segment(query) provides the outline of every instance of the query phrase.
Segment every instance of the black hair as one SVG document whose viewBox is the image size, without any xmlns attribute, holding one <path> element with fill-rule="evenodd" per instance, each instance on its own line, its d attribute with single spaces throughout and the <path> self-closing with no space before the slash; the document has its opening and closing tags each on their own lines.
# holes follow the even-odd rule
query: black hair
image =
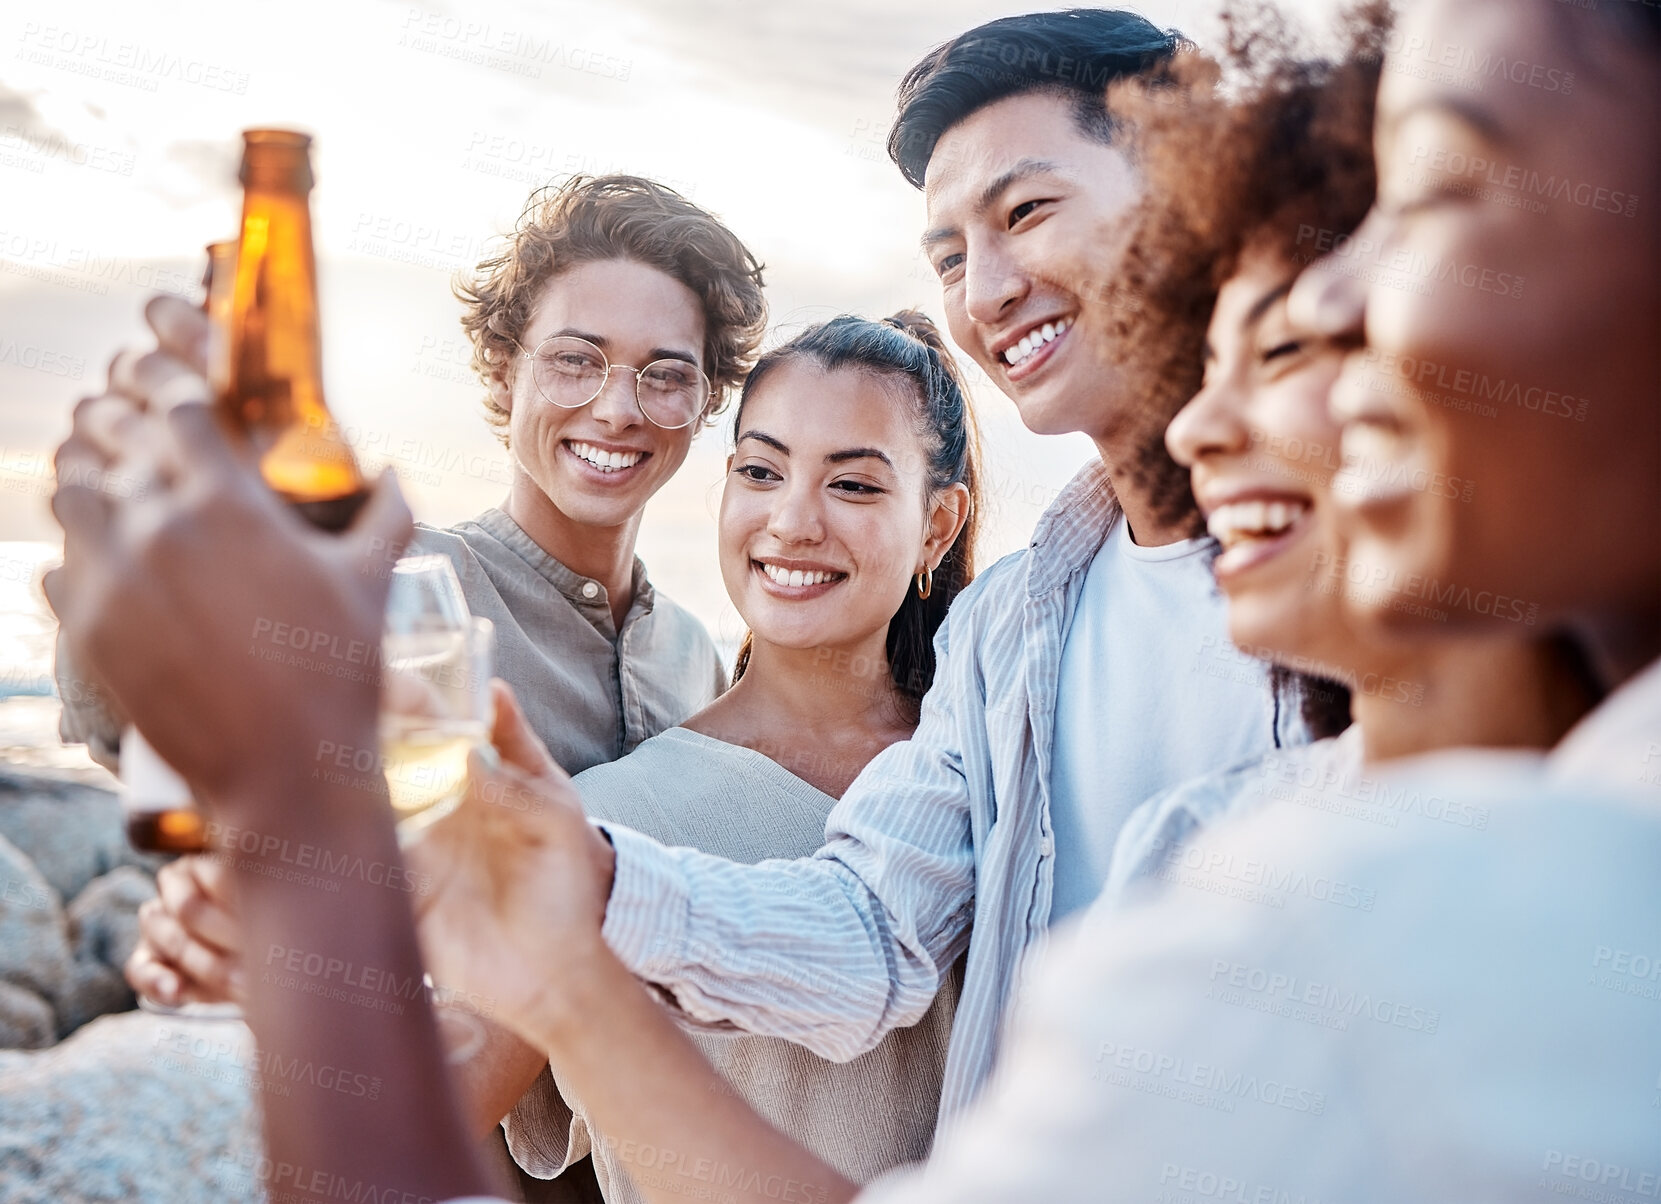
<svg viewBox="0 0 1661 1204">
<path fill-rule="evenodd" d="M 1101 142 L 1111 141 L 1117 126 L 1105 103 L 1106 88 L 1115 80 L 1151 72 L 1167 63 L 1186 42 L 1176 31 L 1163 31 L 1135 13 L 1108 9 L 1075 9 L 1007 17 L 985 23 L 928 52 L 904 77 L 898 91 L 898 115 L 888 138 L 888 153 L 908 181 L 920 189 L 937 142 L 946 131 L 985 106 L 1010 97 L 1046 91 L 1072 100 L 1074 121 L 1084 135 Z"/>
<path fill-rule="evenodd" d="M 933 639 L 952 601 L 973 579 L 975 537 L 982 500 L 978 469 L 978 432 L 961 375 L 937 328 L 925 314 L 908 309 L 880 321 L 845 315 L 811 327 L 763 356 L 744 383 L 734 420 L 734 434 L 740 432 L 744 407 L 760 383 L 781 363 L 806 357 L 828 371 L 851 368 L 909 381 L 917 401 L 916 431 L 923 437 L 929 494 L 960 483 L 969 490 L 969 514 L 959 534 L 934 571 L 928 599 L 911 588 L 889 625 L 886 648 L 891 679 L 904 699 L 918 704 L 933 682 L 935 663 Z M 737 683 L 747 665 L 751 639 L 747 633 L 737 658 L 732 682 Z"/>
</svg>

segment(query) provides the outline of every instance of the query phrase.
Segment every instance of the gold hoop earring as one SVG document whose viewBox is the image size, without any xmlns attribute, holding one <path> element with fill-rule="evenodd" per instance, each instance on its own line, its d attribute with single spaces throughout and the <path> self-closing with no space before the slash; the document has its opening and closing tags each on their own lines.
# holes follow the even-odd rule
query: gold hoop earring
<svg viewBox="0 0 1661 1204">
<path fill-rule="evenodd" d="M 915 578 L 918 597 L 925 600 L 929 597 L 932 591 L 933 568 L 926 568 L 917 573 Z"/>
</svg>

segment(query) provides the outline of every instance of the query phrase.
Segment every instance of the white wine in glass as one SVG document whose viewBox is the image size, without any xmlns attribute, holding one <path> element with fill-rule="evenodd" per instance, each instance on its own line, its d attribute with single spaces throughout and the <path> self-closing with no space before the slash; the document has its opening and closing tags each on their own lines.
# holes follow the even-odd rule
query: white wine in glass
<svg viewBox="0 0 1661 1204">
<path fill-rule="evenodd" d="M 464 795 L 468 753 L 474 748 L 489 748 L 490 712 L 489 686 L 493 659 L 493 628 L 487 619 L 468 617 L 464 598 L 450 562 L 443 555 L 406 558 L 395 566 L 382 652 L 383 679 L 380 730 L 382 759 L 391 802 L 404 835 L 446 813 Z"/>
</svg>

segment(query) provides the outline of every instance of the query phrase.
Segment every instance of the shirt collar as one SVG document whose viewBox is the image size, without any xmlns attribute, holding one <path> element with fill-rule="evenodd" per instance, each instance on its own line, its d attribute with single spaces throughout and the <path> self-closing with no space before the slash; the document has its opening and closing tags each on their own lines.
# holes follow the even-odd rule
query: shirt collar
<svg viewBox="0 0 1661 1204">
<path fill-rule="evenodd" d="M 567 600 L 580 609 L 609 608 L 609 599 L 603 584 L 576 573 L 543 549 L 503 509 L 491 508 L 475 519 L 478 525 L 521 559 L 540 576 L 554 585 Z M 634 559 L 631 581 L 634 597 L 625 625 L 636 617 L 651 613 L 655 600 L 655 594 L 642 562 L 637 555 Z M 585 591 L 587 586 L 597 586 L 590 597 Z"/>
<path fill-rule="evenodd" d="M 1035 596 L 1051 591 L 1094 560 L 1120 511 L 1105 464 L 1093 457 L 1064 488 L 1040 518 L 1029 546 L 1031 554 L 1028 575 L 1028 595 Z"/>
</svg>

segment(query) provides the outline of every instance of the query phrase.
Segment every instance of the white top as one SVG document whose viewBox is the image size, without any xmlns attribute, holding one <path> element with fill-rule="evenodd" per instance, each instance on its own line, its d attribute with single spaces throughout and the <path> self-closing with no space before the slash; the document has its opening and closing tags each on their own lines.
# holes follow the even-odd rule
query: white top
<svg viewBox="0 0 1661 1204">
<path fill-rule="evenodd" d="M 1129 1201 L 1460 1201 L 1467 1204 L 1563 1199 L 1652 1199 L 1661 1193 L 1661 873 L 1661 817 L 1629 802 L 1545 785 L 1529 760 L 1480 759 L 1484 777 L 1459 781 L 1443 776 L 1457 759 L 1436 759 L 1427 774 L 1392 774 L 1390 784 L 1457 795 L 1492 818 L 1483 831 L 1444 822 L 1352 823 L 1284 799 L 1212 830 L 1213 852 L 1238 864 L 1268 861 L 1315 868 L 1375 891 L 1371 910 L 1339 906 L 1273 907 L 1175 887 L 1119 910 L 1105 905 L 1055 938 L 982 1097 L 945 1132 L 928 1168 L 887 1175 L 860 1197 L 865 1204 Z"/>
<path fill-rule="evenodd" d="M 892 1167 L 927 1157 L 935 1131 L 946 1054 L 962 976 L 948 973 L 938 997 L 916 1025 L 892 1032 L 873 1049 L 848 1062 L 830 1062 L 791 1042 L 777 1038 L 696 1032 L 689 1035 L 737 1094 L 774 1125 L 855 1181 L 863 1182 Z M 574 781 L 592 818 L 617 821 L 670 845 L 687 845 L 741 862 L 803 857 L 817 850 L 835 800 L 758 752 L 676 726 L 643 743 L 626 758 L 579 773 Z M 580 1106 L 573 1107 L 547 1068 L 504 1121 L 509 1147 L 522 1169 L 539 1178 L 552 1178 L 591 1152 L 602 1193 L 610 1204 L 640 1200 L 613 1142 L 590 1128 Z M 814 965 L 801 965 L 804 984 L 835 991 L 834 978 L 818 982 Z"/>
<path fill-rule="evenodd" d="M 1121 517 L 1092 561 L 1062 652 L 1051 787 L 1051 815 L 1056 851 L 1051 923 L 1089 906 L 1106 882 L 1116 840 L 1131 812 L 1155 793 L 1177 783 L 1259 757 L 1272 748 L 1272 702 L 1266 664 L 1238 651 L 1227 638 L 1225 604 L 1212 579 L 1208 539 L 1193 539 L 1156 547 L 1137 546 Z"/>
<path fill-rule="evenodd" d="M 1554 779 L 1593 781 L 1612 789 L 1631 793 L 1661 804 L 1661 660 L 1657 660 L 1626 683 L 1570 731 L 1548 757 L 1548 771 Z"/>
<path fill-rule="evenodd" d="M 1199 831 L 1222 820 L 1242 816 L 1280 797 L 1324 811 L 1359 813 L 1344 801 L 1360 792 L 1362 747 L 1360 728 L 1353 725 L 1338 736 L 1274 753 L 1260 760 L 1198 778 L 1158 794 L 1138 807 L 1123 827 L 1100 900 L 1124 902 L 1127 892 L 1151 890 L 1159 882 L 1234 894 L 1236 898 L 1270 897 L 1280 881 L 1272 867 L 1228 867 L 1210 862 Z M 1394 827 L 1396 817 L 1380 812 L 1375 819 Z M 1231 882 L 1229 868 L 1237 870 Z"/>
</svg>

